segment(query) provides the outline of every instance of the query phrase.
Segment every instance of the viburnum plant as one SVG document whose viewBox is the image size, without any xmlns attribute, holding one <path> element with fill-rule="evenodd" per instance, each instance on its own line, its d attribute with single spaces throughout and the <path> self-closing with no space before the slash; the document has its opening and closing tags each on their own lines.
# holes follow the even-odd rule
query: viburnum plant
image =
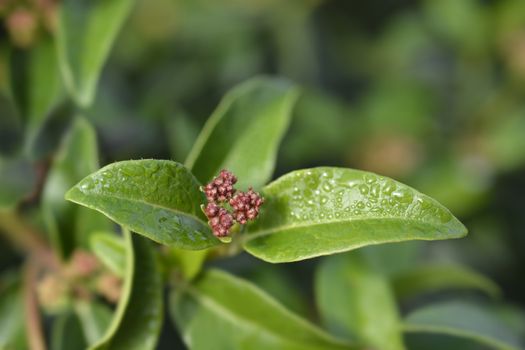
<svg viewBox="0 0 525 350">
<path fill-rule="evenodd" d="M 496 296 L 500 290 L 484 277 L 459 266 L 421 265 L 414 245 L 397 244 L 404 241 L 452 239 L 466 236 L 467 230 L 442 204 L 406 185 L 377 174 L 347 168 L 319 167 L 293 171 L 272 181 L 279 145 L 289 126 L 299 87 L 284 79 L 263 77 L 242 83 L 225 96 L 204 127 L 185 161 L 145 159 L 122 161 L 99 168 L 96 132 L 83 112 L 93 103 L 99 74 L 117 32 L 131 8 L 131 1 L 63 1 L 50 7 L 57 27 L 13 46 L 8 64 L 14 79 L 8 92 L 0 90 L 2 138 L 0 144 L 0 233 L 26 256 L 22 271 L 0 276 L 0 349 L 155 349 L 168 313 L 188 349 L 378 349 L 383 350 L 422 349 L 404 341 L 407 334 L 433 333 L 451 335 L 504 349 L 514 348 L 497 334 L 482 331 L 493 319 L 470 305 L 458 303 L 424 306 L 406 315 L 400 312 L 400 300 L 435 289 L 474 288 Z M 315 300 L 320 320 L 290 311 L 282 297 L 278 299 L 255 284 L 216 267 L 217 263 L 245 253 L 269 263 L 287 263 L 320 258 L 315 275 Z M 10 29 L 13 38 L 25 37 L 15 8 L 7 8 L 7 15 L 17 14 Z M 454 322 L 459 313 L 481 322 Z M 60 134 L 65 129 L 64 137 L 45 138 L 47 134 Z M 24 16 L 35 16 L 28 9 Z"/>
</svg>

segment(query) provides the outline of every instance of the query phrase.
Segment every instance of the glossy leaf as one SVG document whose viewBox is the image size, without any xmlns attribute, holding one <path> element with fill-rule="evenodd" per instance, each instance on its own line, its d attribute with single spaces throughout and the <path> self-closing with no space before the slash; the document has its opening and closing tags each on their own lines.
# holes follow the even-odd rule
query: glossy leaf
<svg viewBox="0 0 525 350">
<path fill-rule="evenodd" d="M 523 349 L 523 344 L 517 335 L 513 334 L 504 323 L 499 320 L 496 315 L 477 305 L 459 302 L 444 302 L 424 307 L 413 312 L 406 317 L 404 328 L 406 332 L 416 332 L 440 334 L 462 337 L 477 341 L 478 343 L 504 350 L 512 350 Z"/>
<path fill-rule="evenodd" d="M 204 216 L 200 208 L 201 204 L 205 203 L 205 197 L 199 188 L 199 184 L 192 174 L 183 166 L 176 162 L 161 160 L 139 160 L 113 163 L 92 174 L 81 181 L 66 194 L 66 199 L 99 211 L 122 226 L 160 243 L 186 249 L 203 249 L 218 244 L 219 240 L 214 237 L 206 222 L 202 220 Z"/>
<path fill-rule="evenodd" d="M 50 350 L 82 350 L 86 348 L 86 341 L 84 337 L 80 323 L 74 312 L 69 312 L 59 316 L 54 322 L 51 337 L 51 343 Z"/>
<path fill-rule="evenodd" d="M 200 181 L 205 183 L 217 175 L 224 167 L 238 176 L 238 188 L 245 189 L 249 186 L 258 187 L 262 186 L 270 179 L 274 169 L 279 144 L 289 124 L 291 116 L 291 110 L 298 96 L 298 89 L 286 80 L 267 78 L 256 78 L 242 84 L 235 88 L 225 96 L 204 127 L 188 157 L 186 164 Z"/>
<path fill-rule="evenodd" d="M 92 235 L 90 242 L 91 250 L 104 265 L 117 275 L 121 277 L 124 276 L 126 256 L 125 243 L 122 238 L 119 237 L 114 234 L 107 232 L 97 232 Z"/>
<path fill-rule="evenodd" d="M 457 265 L 422 265 L 395 276 L 392 280 L 393 285 L 396 295 L 400 298 L 409 298 L 421 294 L 453 289 L 473 289 L 482 291 L 491 296 L 496 298 L 500 296 L 501 292 L 498 286 L 492 281 L 486 277 L 468 268 Z"/>
<path fill-rule="evenodd" d="M 110 1 L 98 0 L 92 1 L 80 0 L 66 0 L 61 2 L 58 18 L 57 45 L 61 71 L 65 85 L 78 104 L 84 107 L 90 106 L 94 98 L 96 87 L 103 66 L 108 57 L 117 35 L 135 2 L 131 0 L 114 0 Z"/>
<path fill-rule="evenodd" d="M 404 349 L 401 325 L 394 295 L 386 277 L 374 270 L 360 252 L 353 252 L 347 254 L 326 258 L 322 261 L 316 274 L 315 285 L 316 298 L 322 319 L 329 329 L 337 335 L 346 337 L 375 348 L 385 350 L 395 350 Z"/>
<path fill-rule="evenodd" d="M 20 287 L 20 284 L 14 275 L 3 276 L 0 280 L 0 349 L 10 350 L 27 348 L 27 344 L 25 331 L 24 312 L 24 308 L 22 300 L 22 291 Z"/>
<path fill-rule="evenodd" d="M 129 350 L 137 349 L 143 350 L 154 349 L 159 335 L 163 320 L 162 283 L 159 264 L 149 241 L 141 236 L 125 231 L 125 236 L 127 251 L 126 274 L 122 294 L 110 325 L 102 339 L 89 349 L 94 350 L 114 350 L 118 349 Z"/>
<path fill-rule="evenodd" d="M 437 240 L 463 237 L 467 232 L 466 228 L 444 207 L 431 198 L 405 185 L 385 177 L 363 171 L 340 168 L 321 167 L 292 172 L 267 185 L 263 190 L 265 201 L 259 218 L 254 224 L 249 226 L 247 234 L 243 236 L 244 248 L 251 254 L 261 259 L 271 262 L 289 262 L 346 251 L 369 245 L 410 240 Z"/>
<path fill-rule="evenodd" d="M 23 158 L 14 158 L 12 159 L 0 158 L 0 209 L 10 209 L 14 207 L 24 198 L 30 195 L 36 185 L 36 178 L 33 166 L 29 161 Z"/>
<path fill-rule="evenodd" d="M 80 301 L 75 306 L 75 310 L 81 325 L 83 333 L 88 345 L 93 345 L 102 338 L 112 319 L 112 311 L 105 305 L 95 301 L 87 302 Z"/>
<path fill-rule="evenodd" d="M 95 130 L 85 119 L 77 117 L 64 140 L 47 177 L 42 196 L 42 209 L 47 227 L 56 250 L 64 257 L 68 257 L 78 244 L 87 248 L 88 233 L 93 230 L 111 229 L 110 223 L 107 219 L 85 208 L 79 207 L 64 200 L 64 195 L 68 189 L 85 176 L 98 169 L 98 151 Z"/>
<path fill-rule="evenodd" d="M 290 312 L 273 299 L 253 285 L 219 270 L 210 270 L 205 273 L 192 284 L 178 285 L 172 293 L 170 309 L 185 342 L 188 347 L 201 350 L 212 349 L 295 349 L 352 349 L 311 324 Z"/>
</svg>

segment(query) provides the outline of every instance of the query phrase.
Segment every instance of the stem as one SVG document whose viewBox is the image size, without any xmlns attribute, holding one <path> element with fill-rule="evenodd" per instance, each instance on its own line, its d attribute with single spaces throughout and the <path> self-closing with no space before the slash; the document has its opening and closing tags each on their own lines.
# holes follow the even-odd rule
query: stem
<svg viewBox="0 0 525 350">
<path fill-rule="evenodd" d="M 38 264 L 34 261 L 30 260 L 26 265 L 24 272 L 24 308 L 26 327 L 30 349 L 35 350 L 46 350 L 45 338 L 43 334 L 36 292 L 36 281 Z"/>
<path fill-rule="evenodd" d="M 0 230 L 12 245 L 19 250 L 35 258 L 40 263 L 52 269 L 58 268 L 59 263 L 52 251 L 45 241 L 42 239 L 42 235 L 33 228 L 25 223 L 16 212 L 8 211 L 10 212 L 0 211 Z"/>
</svg>

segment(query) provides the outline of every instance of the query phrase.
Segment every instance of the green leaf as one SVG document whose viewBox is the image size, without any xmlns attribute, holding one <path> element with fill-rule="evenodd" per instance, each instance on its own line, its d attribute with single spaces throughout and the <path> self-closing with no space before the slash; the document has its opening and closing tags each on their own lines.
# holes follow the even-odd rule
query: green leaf
<svg viewBox="0 0 525 350">
<path fill-rule="evenodd" d="M 51 37 L 45 36 L 39 40 L 37 44 L 30 49 L 26 50 L 20 49 L 14 49 L 11 55 L 10 69 L 12 74 L 11 79 L 13 94 L 19 110 L 25 120 L 26 126 L 26 147 L 28 150 L 33 147 L 36 135 L 54 106 L 56 106 L 62 97 L 62 87 L 58 65 L 58 59 L 56 55 L 55 44 Z"/>
<path fill-rule="evenodd" d="M 187 159 L 186 164 L 200 181 L 205 183 L 217 175 L 224 167 L 238 176 L 238 187 L 244 189 L 249 186 L 258 187 L 262 186 L 270 179 L 274 169 L 279 144 L 289 124 L 291 116 L 291 110 L 298 96 L 298 90 L 294 85 L 284 80 L 268 78 L 256 78 L 242 84 L 235 88 L 225 96 L 204 127 Z"/>
<path fill-rule="evenodd" d="M 385 350 L 395 350 L 404 349 L 402 338 L 401 322 L 393 293 L 386 277 L 372 268 L 361 252 L 351 252 L 353 253 L 329 257 L 323 260 L 320 265 L 317 272 L 315 282 L 316 299 L 323 321 L 334 334 L 344 336 L 374 348 Z"/>
<path fill-rule="evenodd" d="M 57 251 L 66 259 L 78 245 L 87 247 L 88 235 L 92 230 L 111 229 L 110 223 L 107 219 L 85 208 L 79 207 L 64 200 L 64 195 L 68 189 L 84 177 L 98 169 L 98 151 L 95 130 L 85 119 L 77 117 L 65 138 L 49 172 L 43 191 L 42 200 L 42 209 L 47 229 L 51 236 L 51 240 Z"/>
<path fill-rule="evenodd" d="M 121 277 L 124 276 L 125 270 L 125 262 L 126 258 L 125 243 L 121 238 L 112 233 L 100 232 L 96 232 L 91 237 L 90 242 L 91 250 L 104 265 L 117 275 Z"/>
<path fill-rule="evenodd" d="M 406 317 L 404 328 L 406 332 L 412 332 L 433 333 L 468 338 L 485 345 L 491 346 L 497 349 L 508 350 L 515 350 L 522 349 L 524 344 L 522 344 L 518 336 L 512 333 L 504 323 L 500 321 L 494 313 L 489 312 L 489 310 L 474 304 L 452 301 L 454 302 L 444 302 L 424 307 L 413 312 Z"/>
<path fill-rule="evenodd" d="M 178 266 L 183 275 L 186 279 L 190 280 L 197 276 L 201 270 L 204 263 L 209 252 L 209 250 L 199 250 L 195 251 L 176 248 L 171 247 L 168 252 L 168 258 L 171 264 Z"/>
<path fill-rule="evenodd" d="M 340 168 L 321 167 L 291 172 L 268 185 L 262 190 L 265 200 L 259 219 L 248 227 L 247 233 L 244 237 L 244 248 L 251 254 L 263 260 L 275 263 L 296 261 L 319 256 L 347 251 L 368 245 L 411 240 L 437 240 L 463 237 L 467 232 L 466 228 L 444 207 L 431 198 L 405 185 L 385 177 L 362 171 Z"/>
<path fill-rule="evenodd" d="M 0 90 L 0 154 L 5 155 L 13 155 L 19 148 L 23 137 L 22 122 L 18 112 L 13 102 L 6 93 Z"/>
<path fill-rule="evenodd" d="M 143 350 L 154 349 L 161 329 L 163 316 L 162 283 L 159 263 L 149 241 L 138 235 L 124 231 L 127 248 L 127 258 L 126 275 L 122 293 L 111 323 L 104 336 L 100 341 L 89 349 L 94 350 L 113 350 L 118 349 L 129 350 L 138 349 Z"/>
<path fill-rule="evenodd" d="M 66 199 L 99 211 L 122 226 L 160 243 L 185 249 L 204 249 L 218 244 L 219 240 L 214 237 L 207 223 L 202 220 L 204 216 L 200 208 L 201 204 L 205 203 L 205 195 L 199 190 L 200 185 L 191 173 L 183 166 L 176 162 L 161 160 L 138 160 L 113 163 L 92 174 L 81 181 L 66 194 Z"/>
<path fill-rule="evenodd" d="M 94 99 L 96 88 L 100 73 L 118 33 L 134 4 L 133 0 L 66 0 L 61 2 L 58 18 L 57 45 L 61 71 L 65 85 L 72 96 L 80 106 L 86 107 L 90 105 Z"/>
<path fill-rule="evenodd" d="M 81 324 L 84 336 L 87 341 L 88 345 L 92 345 L 99 341 L 110 324 L 112 317 L 112 311 L 105 305 L 95 301 L 87 302 L 80 301 L 76 303 L 75 308 L 76 313 Z"/>
<path fill-rule="evenodd" d="M 171 313 L 188 347 L 201 350 L 212 349 L 295 349 L 352 349 L 347 345 L 342 343 L 308 322 L 287 310 L 276 301 L 253 285 L 219 270 L 210 270 L 205 273 L 192 284 L 180 285 L 172 292 L 170 299 L 171 303 L 170 307 Z"/>
<path fill-rule="evenodd" d="M 22 290 L 16 276 L 12 275 L 3 275 L 0 281 L 0 349 L 5 350 L 14 350 L 27 348 L 27 344 L 25 331 L 24 314 L 24 309 L 22 299 Z"/>
<path fill-rule="evenodd" d="M 424 265 L 422 266 L 417 266 L 400 274 L 395 276 L 392 280 L 393 287 L 398 298 L 409 298 L 421 294 L 453 289 L 476 289 L 482 291 L 497 299 L 501 294 L 500 288 L 492 281 L 486 277 L 468 268 L 457 265 Z"/>
<path fill-rule="evenodd" d="M 51 343 L 50 350 L 82 350 L 86 348 L 86 341 L 84 337 L 80 323 L 74 312 L 69 312 L 59 316 L 54 322 L 51 337 Z"/>
<path fill-rule="evenodd" d="M 0 209 L 11 209 L 17 205 L 21 200 L 30 195 L 36 185 L 36 179 L 33 165 L 27 160 L 23 158 L 14 158 L 12 159 L 0 158 Z"/>
</svg>

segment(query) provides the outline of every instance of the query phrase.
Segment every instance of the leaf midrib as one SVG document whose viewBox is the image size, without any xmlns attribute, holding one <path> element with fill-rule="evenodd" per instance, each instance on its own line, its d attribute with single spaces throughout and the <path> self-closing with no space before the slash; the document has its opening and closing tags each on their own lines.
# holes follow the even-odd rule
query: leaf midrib
<svg viewBox="0 0 525 350">
<path fill-rule="evenodd" d="M 384 220 L 389 221 L 402 221 L 411 223 L 413 222 L 418 223 L 422 223 L 430 226 L 434 225 L 438 226 L 440 224 L 432 224 L 428 222 L 419 220 L 412 219 L 408 219 L 392 217 L 375 217 L 373 218 L 359 218 L 343 220 L 336 220 L 320 223 L 310 223 L 295 225 L 285 225 L 269 229 L 258 231 L 251 231 L 255 233 L 248 232 L 245 236 L 245 242 L 278 232 L 279 231 L 285 231 L 299 228 L 303 228 L 321 226 L 325 225 L 351 222 L 368 221 Z"/>
</svg>

